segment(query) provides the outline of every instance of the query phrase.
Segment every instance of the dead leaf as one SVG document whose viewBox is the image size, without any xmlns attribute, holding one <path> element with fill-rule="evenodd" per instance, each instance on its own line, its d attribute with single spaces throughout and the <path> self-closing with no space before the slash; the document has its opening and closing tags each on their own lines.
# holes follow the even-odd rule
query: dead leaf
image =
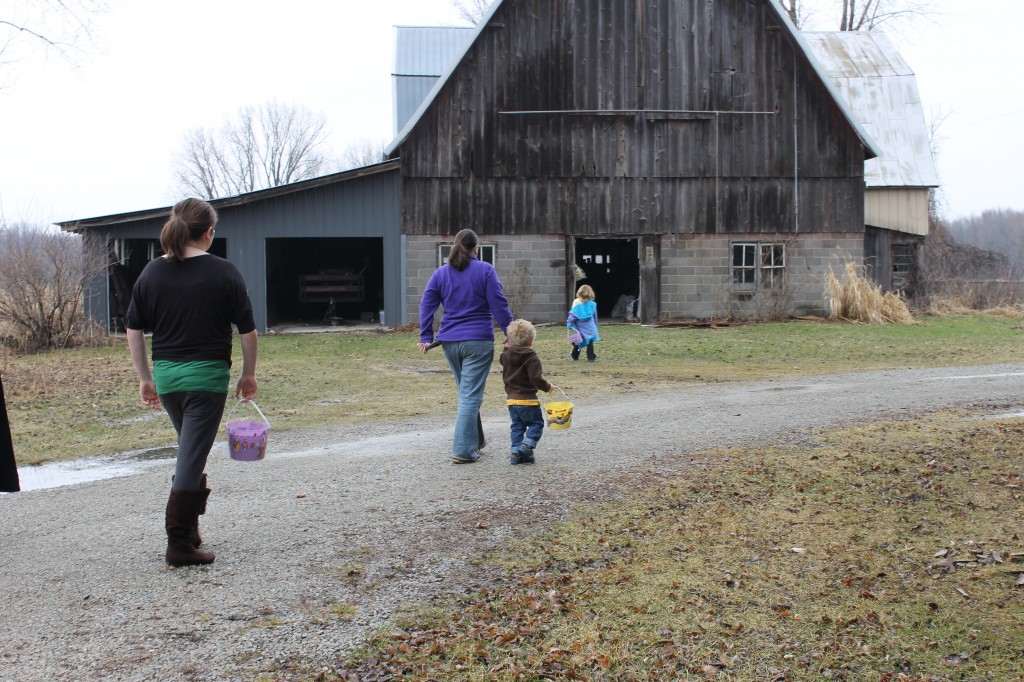
<svg viewBox="0 0 1024 682">
<path fill-rule="evenodd" d="M 793 547 L 792 549 L 791 547 L 791 552 L 801 554 L 805 553 L 808 551 L 804 548 L 798 547 Z"/>
<path fill-rule="evenodd" d="M 1024 573 L 1021 573 L 1019 577 L 1015 584 L 1017 586 L 1024 586 Z"/>
<path fill-rule="evenodd" d="M 944 557 L 949 553 L 949 549 L 943 549 L 933 554 L 934 559 L 935 558 L 939 558 Z"/>
<path fill-rule="evenodd" d="M 299 493 L 295 496 L 300 499 L 306 497 L 306 493 Z"/>
<path fill-rule="evenodd" d="M 967 592 L 962 589 L 963 588 L 956 588 L 956 591 L 961 594 L 964 598 L 970 599 L 970 597 Z"/>
</svg>

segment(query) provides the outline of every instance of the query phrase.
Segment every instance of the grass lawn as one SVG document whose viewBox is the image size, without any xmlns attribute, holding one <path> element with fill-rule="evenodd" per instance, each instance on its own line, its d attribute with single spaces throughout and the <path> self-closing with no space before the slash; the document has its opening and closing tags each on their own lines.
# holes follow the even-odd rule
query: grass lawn
<svg viewBox="0 0 1024 682">
<path fill-rule="evenodd" d="M 1017 362 L 1022 360 L 1022 323 L 1020 317 L 976 316 L 924 317 L 917 324 L 876 326 L 842 323 L 800 321 L 709 329 L 647 328 L 636 325 L 604 325 L 596 364 L 570 361 L 563 327 L 540 327 L 536 346 L 549 379 L 573 397 L 611 396 L 696 382 L 717 382 L 876 369 Z M 351 332 L 260 337 L 259 403 L 279 436 L 289 429 L 403 419 L 423 414 L 453 414 L 456 392 L 440 348 L 424 356 L 416 351 L 417 333 L 406 330 L 380 333 Z M 170 445 L 176 440 L 166 416 L 141 406 L 125 341 L 116 339 L 109 347 L 0 358 L 16 456 L 20 465 Z M 485 409 L 500 409 L 504 403 L 497 361 L 487 391 Z M 233 415 L 254 414 L 243 407 Z"/>
<path fill-rule="evenodd" d="M 904 680 L 1024 680 L 1024 554 L 1022 490 L 1024 419 L 975 419 L 966 414 L 948 413 L 820 433 L 812 445 L 753 450 L 703 452 L 703 462 L 680 479 L 637 481 L 638 494 L 619 502 L 578 507 L 574 517 L 545 534 L 516 544 L 483 561 L 504 576 L 497 586 L 430 610 L 411 612 L 351 659 L 316 663 L 333 674 L 314 679 L 499 680 Z"/>
</svg>

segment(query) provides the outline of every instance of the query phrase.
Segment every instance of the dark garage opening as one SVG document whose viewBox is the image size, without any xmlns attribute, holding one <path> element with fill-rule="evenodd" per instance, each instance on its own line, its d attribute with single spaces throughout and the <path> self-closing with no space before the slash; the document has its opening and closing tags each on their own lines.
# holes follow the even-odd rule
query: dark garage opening
<svg viewBox="0 0 1024 682">
<path fill-rule="evenodd" d="M 610 318 L 617 303 L 622 296 L 635 299 L 639 296 L 640 284 L 638 239 L 590 239 L 576 238 L 575 243 L 575 252 L 576 264 L 583 269 L 586 278 L 576 282 L 576 288 L 583 284 L 588 284 L 594 289 L 598 306 L 598 317 Z"/>
<path fill-rule="evenodd" d="M 376 320 L 383 303 L 383 238 L 271 238 L 266 240 L 267 300 L 267 326 L 272 327 L 287 323 L 336 325 Z"/>
</svg>

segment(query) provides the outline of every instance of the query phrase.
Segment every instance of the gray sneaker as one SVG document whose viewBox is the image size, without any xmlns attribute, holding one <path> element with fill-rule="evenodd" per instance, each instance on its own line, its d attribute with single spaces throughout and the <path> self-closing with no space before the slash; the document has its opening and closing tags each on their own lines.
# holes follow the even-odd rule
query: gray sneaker
<svg viewBox="0 0 1024 682">
<path fill-rule="evenodd" d="M 533 453 L 533 448 L 524 444 L 519 447 L 518 452 L 512 454 L 510 462 L 512 465 L 529 464 L 535 463 L 535 459 Z"/>
<path fill-rule="evenodd" d="M 451 459 L 452 462 L 456 464 L 466 464 L 473 463 L 477 462 L 480 458 L 480 452 L 473 452 L 470 456 L 466 457 L 462 457 L 454 456 Z"/>
</svg>

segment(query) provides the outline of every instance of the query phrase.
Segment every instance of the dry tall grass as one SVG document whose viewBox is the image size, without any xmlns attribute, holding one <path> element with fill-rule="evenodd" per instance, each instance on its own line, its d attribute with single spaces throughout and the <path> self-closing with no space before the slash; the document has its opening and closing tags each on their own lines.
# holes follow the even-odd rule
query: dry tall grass
<svg viewBox="0 0 1024 682">
<path fill-rule="evenodd" d="M 1002 305 L 980 309 L 972 307 L 958 297 L 931 297 L 925 310 L 926 314 L 936 316 L 949 317 L 981 314 L 996 317 L 1004 317 L 1016 319 L 1024 319 L 1024 309 L 1019 305 Z"/>
<path fill-rule="evenodd" d="M 826 291 L 829 299 L 830 319 L 839 319 L 874 324 L 899 323 L 913 323 L 914 320 L 902 296 L 896 292 L 882 292 L 882 288 L 862 274 L 854 263 L 847 262 L 845 268 L 845 278 L 841 280 L 835 274 L 830 266 L 826 278 Z"/>
</svg>

